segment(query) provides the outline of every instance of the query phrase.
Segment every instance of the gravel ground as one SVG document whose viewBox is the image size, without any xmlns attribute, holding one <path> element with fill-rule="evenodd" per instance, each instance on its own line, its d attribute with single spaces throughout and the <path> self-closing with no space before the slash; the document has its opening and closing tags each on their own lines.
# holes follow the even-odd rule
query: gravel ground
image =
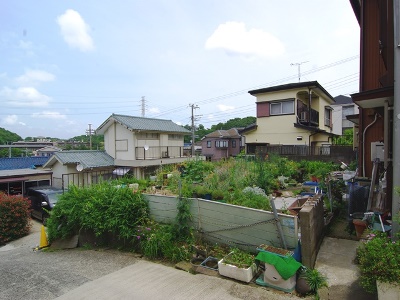
<svg viewBox="0 0 400 300">
<path fill-rule="evenodd" d="M 85 283 L 99 278 L 103 276 L 121 269 L 137 262 L 138 258 L 134 254 L 111 250 L 100 250 L 102 251 L 76 249 L 64 250 L 34 250 L 40 243 L 41 226 L 37 221 L 33 221 L 33 226 L 29 235 L 0 248 L 0 299 L 10 299 L 14 300 L 21 299 L 53 299 L 80 286 Z"/>
</svg>

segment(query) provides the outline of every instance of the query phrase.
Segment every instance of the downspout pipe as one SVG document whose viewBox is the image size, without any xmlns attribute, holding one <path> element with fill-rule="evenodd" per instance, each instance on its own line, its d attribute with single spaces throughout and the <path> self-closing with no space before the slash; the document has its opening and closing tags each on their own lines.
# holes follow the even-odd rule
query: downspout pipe
<svg viewBox="0 0 400 300">
<path fill-rule="evenodd" d="M 375 113 L 375 117 L 373 122 L 372 122 L 365 128 L 363 132 L 362 145 L 363 149 L 362 147 L 363 156 L 362 154 L 363 163 L 362 165 L 363 167 L 363 177 L 365 177 L 365 135 L 367 130 L 377 121 L 378 115 L 379 114 Z"/>
<path fill-rule="evenodd" d="M 400 208 L 400 196 L 395 189 L 400 187 L 400 156 L 398 155 L 400 152 L 400 0 L 394 0 L 393 3 L 394 7 L 393 8 L 394 16 L 393 14 L 394 24 L 394 85 L 393 126 L 392 134 L 393 146 L 392 156 L 393 158 L 393 176 L 392 199 L 392 217 L 399 214 Z M 392 227 L 392 239 L 397 241 L 400 230 L 400 224 L 397 222 L 393 222 Z"/>
</svg>

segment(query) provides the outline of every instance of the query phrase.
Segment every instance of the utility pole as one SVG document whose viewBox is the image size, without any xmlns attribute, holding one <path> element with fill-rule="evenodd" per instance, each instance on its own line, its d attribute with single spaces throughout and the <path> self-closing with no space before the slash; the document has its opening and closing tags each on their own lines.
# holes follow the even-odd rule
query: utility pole
<svg viewBox="0 0 400 300">
<path fill-rule="evenodd" d="M 197 121 L 198 120 L 194 114 L 194 110 L 199 108 L 200 107 L 194 104 L 189 104 L 189 105 L 191 108 L 191 125 L 192 135 L 191 152 L 192 156 L 196 155 L 195 154 L 195 150 L 194 146 L 195 142 L 195 121 Z"/>
<path fill-rule="evenodd" d="M 89 135 L 90 146 L 90 150 L 92 150 L 92 134 L 94 133 L 94 129 L 93 131 L 91 127 L 92 124 L 88 124 L 89 128 L 90 129 L 86 130 L 86 134 Z"/>
<path fill-rule="evenodd" d="M 145 117 L 145 106 L 146 108 L 145 102 L 146 104 L 145 96 L 142 96 L 141 103 L 141 116 L 144 117 Z"/>
<path fill-rule="evenodd" d="M 293 63 L 289 64 L 292 66 L 296 66 L 297 64 L 298 70 L 298 79 L 300 83 L 301 72 L 300 74 L 300 68 L 301 64 L 306 63 L 309 61 L 305 61 L 303 62 L 297 63 Z"/>
</svg>

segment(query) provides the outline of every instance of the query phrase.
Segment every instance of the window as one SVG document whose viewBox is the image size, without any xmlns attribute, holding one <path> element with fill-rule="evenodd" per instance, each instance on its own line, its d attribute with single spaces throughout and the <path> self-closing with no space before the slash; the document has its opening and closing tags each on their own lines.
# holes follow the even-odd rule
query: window
<svg viewBox="0 0 400 300">
<path fill-rule="evenodd" d="M 159 139 L 159 134 L 157 133 L 149 133 L 139 132 L 141 133 L 136 133 L 137 137 L 137 139 L 151 139 L 155 140 Z"/>
<path fill-rule="evenodd" d="M 215 141 L 215 147 L 218 148 L 224 148 L 228 147 L 228 141 L 224 140 L 218 140 L 220 141 Z"/>
<path fill-rule="evenodd" d="M 327 126 L 331 127 L 331 108 L 327 107 L 325 107 L 324 125 Z"/>
<path fill-rule="evenodd" d="M 294 112 L 294 101 L 292 100 L 289 101 L 273 102 L 270 103 L 270 115 L 276 115 L 293 114 Z"/>
<path fill-rule="evenodd" d="M 211 141 L 207 141 L 207 148 L 211 148 Z"/>
<path fill-rule="evenodd" d="M 232 148 L 236 148 L 236 140 L 232 140 Z"/>
<path fill-rule="evenodd" d="M 183 140 L 183 135 L 175 134 L 169 134 L 168 137 L 169 140 Z"/>
</svg>

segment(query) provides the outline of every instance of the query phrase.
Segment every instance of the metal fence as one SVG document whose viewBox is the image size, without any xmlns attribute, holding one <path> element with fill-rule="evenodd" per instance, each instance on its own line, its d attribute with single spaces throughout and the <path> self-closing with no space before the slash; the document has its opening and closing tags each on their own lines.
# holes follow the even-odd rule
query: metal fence
<svg viewBox="0 0 400 300">
<path fill-rule="evenodd" d="M 294 160 L 301 160 L 305 159 L 314 160 L 337 161 L 339 160 L 348 163 L 356 159 L 356 151 L 354 151 L 352 146 L 342 146 L 334 145 L 318 146 L 296 145 L 270 145 L 266 146 L 256 146 L 256 156 L 261 157 L 266 157 L 266 155 L 274 154 L 287 157 Z"/>
</svg>

